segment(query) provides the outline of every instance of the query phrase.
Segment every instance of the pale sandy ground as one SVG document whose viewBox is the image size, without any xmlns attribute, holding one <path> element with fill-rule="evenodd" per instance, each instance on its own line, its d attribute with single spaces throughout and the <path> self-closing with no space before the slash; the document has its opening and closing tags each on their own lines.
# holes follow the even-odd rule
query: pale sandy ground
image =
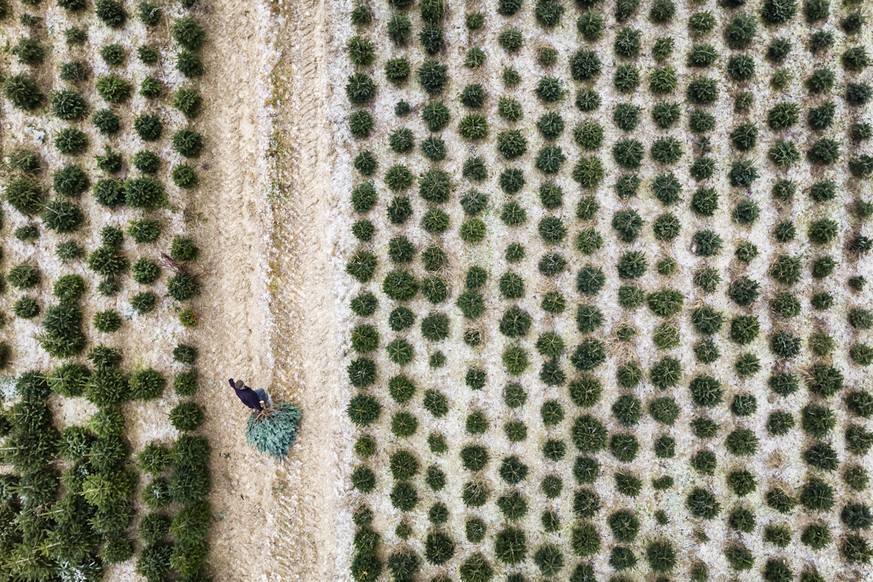
<svg viewBox="0 0 873 582">
<path fill-rule="evenodd" d="M 328 221 L 329 207 L 325 132 L 321 130 L 324 85 L 321 81 L 323 61 L 322 2 L 307 0 L 270 5 L 219 0 L 213 2 L 206 22 L 212 41 L 207 68 L 213 72 L 202 89 L 207 96 L 214 164 L 210 176 L 210 195 L 203 198 L 200 210 L 206 217 L 202 232 L 211 279 L 206 296 L 201 300 L 203 357 L 200 365 L 206 380 L 203 396 L 209 414 L 205 429 L 213 445 L 213 505 L 217 517 L 212 530 L 211 568 L 217 580 L 335 580 L 335 522 L 339 461 L 334 451 L 342 408 Z M 243 434 L 246 416 L 225 383 L 229 374 L 256 385 L 271 385 L 274 398 L 289 399 L 305 410 L 298 442 L 286 463 L 278 464 L 246 447 Z"/>
</svg>

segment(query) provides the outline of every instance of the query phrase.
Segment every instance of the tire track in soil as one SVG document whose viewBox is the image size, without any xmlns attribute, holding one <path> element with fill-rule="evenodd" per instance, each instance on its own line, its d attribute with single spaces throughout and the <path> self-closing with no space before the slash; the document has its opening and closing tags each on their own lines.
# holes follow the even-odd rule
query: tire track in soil
<svg viewBox="0 0 873 582">
<path fill-rule="evenodd" d="M 275 360 L 274 387 L 282 396 L 299 404 L 304 410 L 299 439 L 289 460 L 279 467 L 273 487 L 270 560 L 266 576 L 274 580 L 328 581 L 343 578 L 337 572 L 337 522 L 343 483 L 339 453 L 343 439 L 339 419 L 344 409 L 337 331 L 330 216 L 333 199 L 330 192 L 330 147 L 326 113 L 325 57 L 326 30 L 323 0 L 299 0 L 273 3 L 277 29 L 278 62 L 273 71 L 273 135 L 271 167 L 273 228 L 270 267 L 271 312 L 273 319 L 272 342 Z"/>
<path fill-rule="evenodd" d="M 269 25 L 268 14 L 259 3 L 246 4 L 228 0 L 216 0 L 193 9 L 208 30 L 209 38 L 205 54 L 207 75 L 200 86 L 204 99 L 203 131 L 208 140 L 208 165 L 194 205 L 198 225 L 194 233 L 202 250 L 203 260 L 198 266 L 204 276 L 204 291 L 196 306 L 200 320 L 197 330 L 201 387 L 198 397 L 207 412 L 203 430 L 212 444 L 211 468 L 213 483 L 210 499 L 215 518 L 210 534 L 210 567 L 217 581 L 257 580 L 270 550 L 263 541 L 269 518 L 271 489 L 277 464 L 246 446 L 244 434 L 247 415 L 227 385 L 227 377 L 240 377 L 257 386 L 271 384 L 272 356 L 269 346 L 269 317 L 264 258 L 268 250 L 269 208 L 266 200 L 267 180 L 263 159 L 266 125 L 264 116 L 265 72 L 269 70 L 270 57 L 264 38 Z"/>
</svg>

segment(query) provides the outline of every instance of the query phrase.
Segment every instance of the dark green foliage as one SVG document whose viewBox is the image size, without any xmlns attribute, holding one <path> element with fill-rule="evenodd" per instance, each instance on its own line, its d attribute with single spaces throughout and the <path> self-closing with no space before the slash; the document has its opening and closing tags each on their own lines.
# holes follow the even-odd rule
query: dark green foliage
<svg viewBox="0 0 873 582">
<path fill-rule="evenodd" d="M 646 302 L 652 312 L 661 317 L 670 317 L 676 314 L 681 310 L 683 302 L 683 296 L 681 292 L 673 289 L 666 289 L 648 294 Z"/>
<path fill-rule="evenodd" d="M 681 229 L 681 225 L 677 217 L 670 213 L 666 213 L 657 217 L 653 224 L 653 230 L 656 240 L 669 241 L 675 239 Z"/>
<path fill-rule="evenodd" d="M 40 313 L 41 309 L 39 304 L 35 298 L 26 295 L 19 298 L 13 305 L 13 313 L 18 317 L 24 319 L 31 319 L 35 317 Z"/>
<path fill-rule="evenodd" d="M 460 455 L 464 468 L 470 471 L 478 471 L 484 468 L 488 461 L 489 456 L 487 451 L 484 447 L 476 445 L 468 445 L 461 450 Z"/>
<path fill-rule="evenodd" d="M 170 297 L 177 301 L 185 301 L 193 298 L 199 295 L 201 290 L 201 286 L 199 278 L 195 275 L 180 272 L 170 277 L 167 283 L 167 292 Z"/>
<path fill-rule="evenodd" d="M 60 277 L 55 283 L 53 287 L 53 295 L 60 300 L 72 302 L 78 301 L 84 294 L 86 290 L 85 283 L 81 276 L 73 274 L 68 274 Z"/>
<path fill-rule="evenodd" d="M 663 424 L 671 426 L 674 424 L 679 415 L 679 407 L 673 398 L 667 397 L 653 399 L 649 404 L 649 412 L 656 421 Z"/>
<path fill-rule="evenodd" d="M 79 155 L 88 149 L 89 143 L 87 135 L 79 129 L 68 127 L 58 132 L 54 141 L 55 146 L 61 154 L 73 156 Z"/>
<path fill-rule="evenodd" d="M 848 322 L 854 329 L 863 330 L 870 329 L 873 325 L 873 312 L 860 308 L 851 308 L 848 313 Z"/>
<path fill-rule="evenodd" d="M 90 181 L 86 172 L 79 165 L 67 165 L 54 172 L 52 176 L 52 180 L 55 191 L 64 196 L 75 197 L 79 196 L 88 189 L 90 185 Z"/>
<path fill-rule="evenodd" d="M 839 143 L 835 140 L 828 138 L 822 138 L 814 143 L 811 148 L 807 151 L 807 157 L 812 163 L 820 165 L 829 165 L 835 163 L 840 156 L 839 147 Z"/>
<path fill-rule="evenodd" d="M 12 47 L 11 52 L 16 55 L 20 63 L 32 66 L 36 66 L 43 63 L 45 56 L 45 48 L 41 42 L 37 39 L 26 37 L 21 37 L 16 45 Z"/>
<path fill-rule="evenodd" d="M 673 126 L 679 119 L 681 115 L 680 108 L 677 103 L 669 102 L 663 102 L 655 105 L 652 109 L 652 118 L 658 127 L 666 129 Z"/>
<path fill-rule="evenodd" d="M 728 288 L 728 295 L 738 306 L 747 306 L 752 304 L 758 297 L 760 293 L 760 284 L 753 280 L 745 276 L 741 276 L 731 282 Z"/>
<path fill-rule="evenodd" d="M 649 12 L 649 18 L 653 23 L 661 24 L 670 22 L 675 14 L 676 8 L 672 0 L 655 0 L 652 5 Z"/>
<path fill-rule="evenodd" d="M 768 559 L 763 570 L 763 579 L 768 582 L 790 582 L 794 580 L 794 576 L 789 566 L 783 559 Z"/>
<path fill-rule="evenodd" d="M 615 192 L 618 197 L 622 199 L 632 198 L 636 196 L 642 182 L 637 174 L 623 174 L 615 183 Z"/>
<path fill-rule="evenodd" d="M 721 507 L 715 496 L 710 491 L 700 488 L 696 488 L 689 493 L 686 499 L 686 506 L 691 514 L 695 517 L 706 520 L 712 519 L 719 514 Z"/>
<path fill-rule="evenodd" d="M 642 413 L 642 404 L 636 397 L 629 395 L 623 395 L 616 400 L 612 407 L 613 414 L 618 420 L 621 425 L 626 426 L 632 426 L 638 423 Z"/>
<path fill-rule="evenodd" d="M 59 304 L 51 306 L 46 310 L 43 320 L 43 329 L 39 339 L 40 344 L 51 356 L 62 358 L 69 357 L 78 353 L 85 347 L 86 341 L 85 333 L 81 330 L 82 313 L 77 305 L 63 301 Z"/>
<path fill-rule="evenodd" d="M 736 429 L 729 434 L 725 441 L 725 445 L 732 454 L 740 456 L 747 456 L 752 454 L 757 450 L 758 444 L 758 440 L 753 431 L 746 429 Z"/>
<path fill-rule="evenodd" d="M 358 139 L 364 139 L 368 137 L 372 131 L 374 123 L 372 116 L 369 111 L 363 110 L 359 110 L 352 112 L 349 116 L 349 129 L 352 136 Z"/>
<path fill-rule="evenodd" d="M 67 81 L 72 83 L 76 83 L 86 81 L 90 76 L 91 71 L 88 65 L 80 61 L 71 61 L 60 64 L 60 76 L 61 80 Z"/>
<path fill-rule="evenodd" d="M 650 543 L 646 550 L 646 556 L 649 562 L 651 569 L 656 572 L 666 572 L 670 571 L 675 567 L 676 561 L 676 555 L 675 550 L 671 542 L 662 539 Z"/>
<path fill-rule="evenodd" d="M 674 164 L 680 159 L 683 154 L 683 149 L 680 142 L 677 138 L 669 137 L 656 139 L 653 143 L 650 149 L 650 155 L 656 162 L 667 165 Z"/>
<path fill-rule="evenodd" d="M 84 221 L 84 215 L 78 205 L 71 202 L 60 200 L 52 200 L 44 207 L 42 216 L 44 225 L 49 229 L 58 233 L 69 233 L 78 230 Z"/>
<path fill-rule="evenodd" d="M 121 328 L 122 320 L 120 316 L 115 311 L 109 310 L 95 313 L 93 320 L 93 325 L 98 332 L 109 333 L 117 331 Z"/>
<path fill-rule="evenodd" d="M 873 445 L 873 432 L 867 431 L 863 426 L 851 423 L 845 432 L 846 449 L 852 454 L 861 456 L 866 454 Z"/>
<path fill-rule="evenodd" d="M 163 392 L 166 385 L 166 379 L 156 370 L 149 368 L 138 370 L 133 372 L 130 377 L 129 382 L 130 393 L 132 397 L 145 400 L 150 400 L 158 398 Z"/>
<path fill-rule="evenodd" d="M 835 113 L 835 104 L 830 101 L 809 109 L 807 115 L 807 122 L 810 128 L 820 131 L 826 129 L 831 126 Z"/>
<path fill-rule="evenodd" d="M 847 103 L 852 106 L 861 106 L 867 103 L 873 95 L 873 88 L 869 85 L 865 83 L 856 83 L 852 82 L 847 84 L 846 88 L 845 97 Z"/>
<path fill-rule="evenodd" d="M 695 404 L 706 407 L 712 407 L 720 403 L 723 397 L 723 390 L 717 380 L 710 376 L 704 375 L 700 375 L 692 379 L 689 386 Z"/>
<path fill-rule="evenodd" d="M 199 183 L 199 178 L 194 168 L 186 164 L 180 164 L 173 167 L 171 174 L 171 178 L 174 184 L 179 187 L 185 189 L 195 188 Z"/>
<path fill-rule="evenodd" d="M 524 42 L 522 33 L 519 29 L 512 27 L 503 29 L 498 35 L 497 40 L 500 46 L 509 53 L 516 53 L 523 46 Z"/>
<path fill-rule="evenodd" d="M 810 368 L 806 381 L 807 386 L 812 393 L 822 396 L 826 398 L 832 396 L 838 392 L 843 388 L 843 375 L 839 370 L 825 364 L 815 364 Z"/>
<path fill-rule="evenodd" d="M 493 577 L 493 570 L 485 557 L 480 553 L 476 553 L 467 558 L 459 567 L 460 578 L 462 582 L 489 582 Z"/>
<path fill-rule="evenodd" d="M 550 146 L 546 146 L 540 150 L 537 156 L 535 164 L 536 168 L 545 174 L 556 174 L 567 159 L 560 146 Z"/>
<path fill-rule="evenodd" d="M 108 66 L 113 67 L 121 66 L 124 63 L 126 56 L 124 49 L 120 44 L 110 44 L 108 45 L 104 45 L 100 50 L 100 56 Z"/>
<path fill-rule="evenodd" d="M 618 22 L 622 22 L 631 18 L 635 14 L 638 9 L 640 4 L 640 0 L 618 0 L 615 5 L 615 18 Z"/>
<path fill-rule="evenodd" d="M 697 214 L 704 216 L 712 216 L 718 208 L 718 192 L 713 188 L 699 188 L 693 194 L 691 202 L 691 209 Z M 706 230 L 701 232 L 709 233 L 713 231 Z M 706 238 L 712 238 L 708 234 Z"/>
<path fill-rule="evenodd" d="M 735 494 L 742 497 L 751 493 L 755 490 L 757 486 L 754 475 L 747 470 L 746 469 L 731 471 L 727 477 L 727 484 Z"/>
<path fill-rule="evenodd" d="M 354 424 L 361 426 L 367 426 L 373 423 L 378 417 L 381 411 L 381 406 L 377 400 L 370 395 L 359 394 L 351 399 L 347 409 L 350 418 Z"/>
<path fill-rule="evenodd" d="M 622 167 L 628 169 L 635 169 L 639 168 L 644 152 L 642 143 L 637 140 L 625 138 L 617 142 L 613 147 L 612 152 L 614 160 Z"/>
<path fill-rule="evenodd" d="M 638 106 L 628 103 L 619 103 L 614 109 L 612 118 L 615 125 L 620 129 L 624 131 L 632 131 L 637 127 L 642 109 Z M 636 142 L 628 142 L 631 143 L 638 143 Z"/>
<path fill-rule="evenodd" d="M 746 123 L 738 126 L 731 132 L 730 137 L 733 147 L 741 151 L 745 151 L 751 149 L 755 146 L 758 134 L 758 129 L 754 124 Z"/>
<path fill-rule="evenodd" d="M 833 488 L 825 481 L 817 477 L 810 477 L 801 489 L 799 500 L 802 505 L 806 508 L 813 511 L 828 511 L 833 507 L 834 501 L 833 497 L 834 493 Z"/>
<path fill-rule="evenodd" d="M 596 527 L 592 524 L 587 522 L 583 522 L 573 528 L 572 532 L 571 545 L 575 556 L 584 557 L 595 554 L 599 549 L 601 544 L 601 539 Z"/>
<path fill-rule="evenodd" d="M 688 100 L 695 104 L 702 105 L 710 105 L 714 103 L 718 97 L 719 91 L 716 81 L 712 79 L 704 77 L 700 77 L 695 79 L 688 84 L 686 91 L 686 96 Z"/>
<path fill-rule="evenodd" d="M 754 39 L 757 32 L 757 22 L 753 15 L 745 13 L 741 13 L 733 16 L 728 23 L 724 31 L 725 40 L 728 46 L 733 49 L 741 49 L 748 48 Z"/>
<path fill-rule="evenodd" d="M 195 51 L 200 48 L 206 39 L 206 33 L 202 26 L 194 19 L 190 17 L 183 17 L 175 20 L 172 25 L 170 30 L 172 38 L 182 47 L 188 50 Z"/>
<path fill-rule="evenodd" d="M 83 119 L 87 113 L 88 107 L 86 100 L 77 92 L 70 90 L 61 90 L 52 94 L 51 100 L 52 110 L 54 115 L 59 118 L 66 121 L 77 121 Z"/>
<path fill-rule="evenodd" d="M 852 529 L 868 529 L 873 521 L 873 514 L 868 506 L 861 503 L 852 503 L 843 507 L 840 514 L 842 522 L 848 527 Z"/>
<path fill-rule="evenodd" d="M 837 468 L 838 464 L 837 454 L 835 450 L 826 443 L 815 443 L 803 451 L 803 458 L 805 462 L 811 466 L 822 470 L 833 471 Z"/>
<path fill-rule="evenodd" d="M 616 490 L 621 494 L 630 497 L 637 497 L 642 489 L 642 481 L 633 475 L 626 473 L 616 473 L 614 474 Z"/>
<path fill-rule="evenodd" d="M 613 47 L 615 54 L 621 57 L 632 59 L 640 55 L 641 41 L 641 31 L 628 27 L 621 29 L 617 32 Z"/>
<path fill-rule="evenodd" d="M 107 26 L 114 28 L 121 28 L 125 23 L 127 19 L 127 13 L 122 3 L 116 0 L 97 0 L 95 3 L 95 11 L 98 18 Z"/>
<path fill-rule="evenodd" d="M 133 91 L 133 87 L 131 83 L 125 79 L 115 74 L 103 75 L 97 79 L 96 86 L 97 91 L 101 98 L 107 102 L 115 104 L 126 102 L 131 96 Z"/>
<path fill-rule="evenodd" d="M 602 423 L 590 415 L 584 415 L 577 418 L 574 423 L 572 432 L 572 436 L 574 444 L 581 452 L 596 452 L 606 447 L 606 430 Z"/>
<path fill-rule="evenodd" d="M 204 420 L 204 415 L 203 411 L 199 405 L 191 401 L 187 401 L 179 404 L 170 411 L 169 418 L 171 423 L 177 430 L 185 432 L 195 430 L 201 426 Z"/>
<path fill-rule="evenodd" d="M 835 74 L 830 68 L 819 68 L 814 70 L 805 82 L 807 90 L 812 94 L 818 94 L 827 92 L 831 90 L 835 83 Z"/>
<path fill-rule="evenodd" d="M 630 434 L 614 434 L 610 439 L 609 446 L 612 453 L 619 461 L 626 462 L 630 462 L 635 459 L 639 450 L 639 444 L 637 438 Z"/>
<path fill-rule="evenodd" d="M 536 89 L 536 95 L 543 103 L 554 103 L 562 100 L 566 93 L 563 83 L 558 79 L 553 77 L 542 77 L 538 83 Z"/>
<path fill-rule="evenodd" d="M 694 469 L 700 473 L 707 475 L 713 475 L 717 464 L 715 453 L 705 450 L 696 452 L 691 458 L 691 464 Z"/>
<path fill-rule="evenodd" d="M 713 45 L 707 43 L 705 44 L 697 44 L 692 46 L 688 54 L 686 63 L 689 67 L 704 68 L 711 66 L 718 57 L 717 51 Z"/>
<path fill-rule="evenodd" d="M 612 227 L 616 232 L 621 241 L 629 243 L 637 239 L 644 224 L 643 220 L 637 211 L 633 209 L 618 210 L 613 216 L 611 223 Z"/>
<path fill-rule="evenodd" d="M 854 391 L 847 394 L 845 397 L 846 406 L 852 414 L 865 418 L 869 418 L 873 413 L 873 396 L 870 392 L 860 391 Z"/>
<path fill-rule="evenodd" d="M 158 116 L 147 114 L 137 116 L 134 120 L 134 128 L 141 139 L 148 142 L 160 139 L 163 129 L 163 124 Z"/>
<path fill-rule="evenodd" d="M 767 24 L 776 25 L 782 24 L 790 20 L 796 14 L 797 8 L 797 0 L 765 0 L 761 8 L 761 17 Z"/>
<path fill-rule="evenodd" d="M 724 552 L 726 558 L 731 567 L 735 570 L 740 571 L 750 570 L 754 563 L 754 558 L 752 552 L 744 546 L 738 543 L 734 543 L 725 547 Z"/>
<path fill-rule="evenodd" d="M 135 208 L 140 208 L 146 210 L 154 210 L 166 203 L 166 192 L 163 185 L 157 180 L 148 176 L 129 178 L 124 182 L 124 199 L 127 204 Z"/>
<path fill-rule="evenodd" d="M 183 129 L 174 133 L 172 139 L 173 149 L 186 158 L 195 158 L 199 156 L 203 146 L 203 136 L 199 133 L 190 129 Z"/>
<path fill-rule="evenodd" d="M 7 277 L 9 284 L 18 289 L 28 289 L 37 286 L 41 280 L 41 272 L 37 266 L 27 263 L 21 263 L 9 270 Z"/>
</svg>

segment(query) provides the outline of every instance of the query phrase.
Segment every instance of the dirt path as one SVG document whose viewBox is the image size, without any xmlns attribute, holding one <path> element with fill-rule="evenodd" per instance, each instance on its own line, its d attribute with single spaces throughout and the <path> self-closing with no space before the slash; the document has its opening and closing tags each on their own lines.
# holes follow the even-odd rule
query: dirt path
<svg viewBox="0 0 873 582">
<path fill-rule="evenodd" d="M 212 285 L 201 302 L 204 388 L 202 394 L 208 413 L 206 431 L 213 445 L 213 509 L 218 517 L 212 529 L 211 567 L 218 580 L 335 580 L 336 576 L 336 528 L 341 468 L 335 444 L 340 442 L 340 417 L 343 411 L 331 255 L 328 149 L 325 114 L 323 7 L 321 0 L 304 0 L 267 7 L 215 0 L 207 16 L 212 45 L 208 70 L 222 72 L 209 77 L 203 88 L 211 121 L 207 131 L 213 144 L 209 186 L 204 188 L 199 207 L 204 219 L 199 237 L 204 243 Z M 227 391 L 225 377 L 235 374 L 255 384 L 270 384 L 274 395 L 299 404 L 304 410 L 301 434 L 290 458 L 280 465 L 248 449 L 243 442 L 245 415 Z"/>
<path fill-rule="evenodd" d="M 274 485 L 274 519 L 269 576 L 276 580 L 336 580 L 337 544 L 336 527 L 342 483 L 339 450 L 350 435 L 341 436 L 340 418 L 344 411 L 333 280 L 329 148 L 326 114 L 324 5 L 322 0 L 302 0 L 277 6 L 279 59 L 274 74 L 274 141 L 271 148 L 273 171 L 273 235 L 270 259 L 274 357 L 274 384 L 283 388 L 284 394 L 304 407 L 303 427 L 291 460 L 281 467 Z"/>
<path fill-rule="evenodd" d="M 265 259 L 269 242 L 267 236 L 270 218 L 266 196 L 267 178 L 263 155 L 266 143 L 265 78 L 270 65 L 266 36 L 268 25 L 267 12 L 249 4 L 226 0 L 215 0 L 203 14 L 210 37 L 206 75 L 202 87 L 207 115 L 205 134 L 209 136 L 211 157 L 207 183 L 201 189 L 196 207 L 202 218 L 197 236 L 204 250 L 203 269 L 209 279 L 199 303 L 199 330 L 201 386 L 200 399 L 205 405 L 207 420 L 204 428 L 212 444 L 213 492 L 210 499 L 217 517 L 212 529 L 210 563 L 217 580 L 254 580 L 251 564 L 265 564 L 269 549 L 263 540 L 269 519 L 270 489 L 277 465 L 244 445 L 244 427 L 247 416 L 225 382 L 228 376 L 239 377 L 258 386 L 272 383 L 272 363 Z"/>
</svg>

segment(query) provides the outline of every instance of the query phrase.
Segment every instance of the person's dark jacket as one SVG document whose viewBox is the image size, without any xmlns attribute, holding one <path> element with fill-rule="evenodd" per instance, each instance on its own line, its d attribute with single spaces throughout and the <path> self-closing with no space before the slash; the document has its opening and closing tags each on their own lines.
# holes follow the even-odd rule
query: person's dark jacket
<svg viewBox="0 0 873 582">
<path fill-rule="evenodd" d="M 245 386 L 239 390 L 231 379 L 230 384 L 233 388 L 238 398 L 248 407 L 259 412 L 263 410 L 260 403 L 260 399 L 256 392 L 248 386 Z"/>
</svg>

